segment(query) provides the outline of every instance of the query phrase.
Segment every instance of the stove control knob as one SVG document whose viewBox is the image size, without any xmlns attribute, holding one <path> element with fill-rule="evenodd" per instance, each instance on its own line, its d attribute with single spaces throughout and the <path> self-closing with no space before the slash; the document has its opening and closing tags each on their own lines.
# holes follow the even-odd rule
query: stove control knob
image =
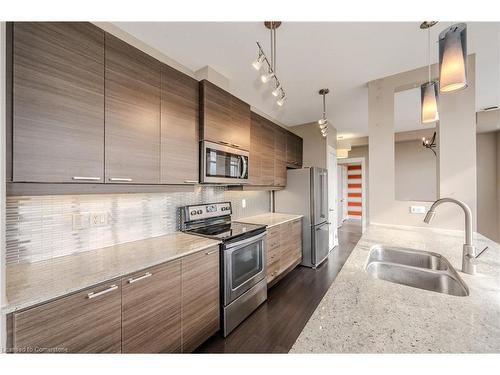
<svg viewBox="0 0 500 375">
<path fill-rule="evenodd" d="M 195 212 L 198 214 L 202 214 L 202 210 L 199 210 Z"/>
<path fill-rule="evenodd" d="M 190 212 L 190 215 L 196 215 L 197 212 L 194 210 Z"/>
</svg>

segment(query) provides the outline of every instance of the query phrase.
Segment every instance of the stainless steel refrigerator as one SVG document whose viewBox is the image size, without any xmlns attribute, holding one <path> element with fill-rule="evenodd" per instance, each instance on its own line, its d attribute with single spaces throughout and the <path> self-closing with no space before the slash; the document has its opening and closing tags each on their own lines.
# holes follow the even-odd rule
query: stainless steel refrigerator
<svg viewBox="0 0 500 375">
<path fill-rule="evenodd" d="M 327 170 L 323 168 L 313 167 L 299 169 L 291 169 L 287 171 L 287 184 L 285 189 L 275 193 L 275 212 L 303 215 L 302 226 L 303 224 L 303 254 L 302 265 L 314 268 L 318 266 L 325 260 L 329 253 L 329 233 L 328 210 L 328 181 Z"/>
</svg>

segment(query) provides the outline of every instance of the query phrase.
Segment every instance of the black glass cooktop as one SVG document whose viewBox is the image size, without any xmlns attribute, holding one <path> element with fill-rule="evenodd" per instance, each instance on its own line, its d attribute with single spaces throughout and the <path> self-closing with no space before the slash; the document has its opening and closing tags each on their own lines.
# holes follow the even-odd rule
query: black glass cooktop
<svg viewBox="0 0 500 375">
<path fill-rule="evenodd" d="M 187 232 L 221 240 L 233 239 L 237 237 L 241 237 L 254 234 L 257 232 L 264 231 L 266 227 L 262 225 L 253 224 L 249 224 L 234 222 L 221 224 L 210 225 L 199 228 L 188 230 Z"/>
</svg>

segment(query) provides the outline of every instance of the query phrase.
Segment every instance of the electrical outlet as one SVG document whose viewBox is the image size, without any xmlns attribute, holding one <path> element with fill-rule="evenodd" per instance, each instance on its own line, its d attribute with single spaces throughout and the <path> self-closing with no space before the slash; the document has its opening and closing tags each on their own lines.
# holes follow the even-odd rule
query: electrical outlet
<svg viewBox="0 0 500 375">
<path fill-rule="evenodd" d="M 413 214 L 424 214 L 426 213 L 426 209 L 425 206 L 410 206 L 410 212 Z"/>
<path fill-rule="evenodd" d="M 246 199 L 242 199 L 241 202 L 242 208 L 246 208 Z"/>
<path fill-rule="evenodd" d="M 90 213 L 82 213 L 80 214 L 73 214 L 72 217 L 72 226 L 74 231 L 90 228 Z"/>
<path fill-rule="evenodd" d="M 93 227 L 98 227 L 105 226 L 108 224 L 107 213 L 105 212 L 94 212 L 90 214 L 90 226 Z"/>
</svg>

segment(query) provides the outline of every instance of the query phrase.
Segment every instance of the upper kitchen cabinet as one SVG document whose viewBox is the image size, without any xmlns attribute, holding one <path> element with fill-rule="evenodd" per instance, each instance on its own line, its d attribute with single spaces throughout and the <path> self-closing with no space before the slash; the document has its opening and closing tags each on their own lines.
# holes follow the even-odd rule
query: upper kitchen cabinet
<svg viewBox="0 0 500 375">
<path fill-rule="evenodd" d="M 12 143 L 12 179 L 16 182 L 103 182 L 104 174 L 104 32 L 90 23 L 68 22 L 17 22 L 12 25 L 13 42 L 12 77 L 13 92 Z"/>
<path fill-rule="evenodd" d="M 209 81 L 204 80 L 200 82 L 200 127 L 201 131 L 200 138 L 232 147 L 249 150 L 250 146 L 250 106 Z"/>
<path fill-rule="evenodd" d="M 199 170 L 199 136 L 198 132 L 199 126 L 199 92 L 198 81 L 164 64 L 161 70 L 161 183 L 168 184 L 188 184 L 198 182 Z"/>
<path fill-rule="evenodd" d="M 274 186 L 282 187 L 286 186 L 287 173 L 286 170 L 286 146 L 287 132 L 282 128 L 278 126 L 274 126 L 274 131 Z"/>
<path fill-rule="evenodd" d="M 302 138 L 288 131 L 286 139 L 286 162 L 288 167 L 293 168 L 301 168 L 302 166 L 303 142 Z"/>
<path fill-rule="evenodd" d="M 105 60 L 105 149 L 105 172 L 106 182 L 113 183 L 132 183 L 155 184 L 160 182 L 160 113 L 161 91 L 161 63 L 143 52 L 115 37 L 106 33 L 105 38 L 106 55 Z"/>
</svg>

